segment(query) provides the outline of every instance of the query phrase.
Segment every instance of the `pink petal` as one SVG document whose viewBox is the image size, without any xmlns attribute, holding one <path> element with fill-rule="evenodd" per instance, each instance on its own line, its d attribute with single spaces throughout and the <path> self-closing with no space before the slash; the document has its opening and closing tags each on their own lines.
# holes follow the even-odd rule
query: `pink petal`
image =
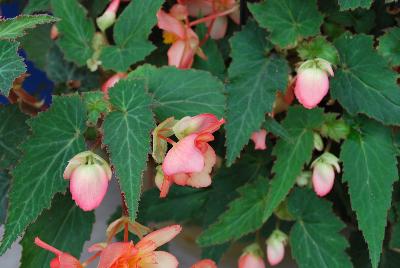
<svg viewBox="0 0 400 268">
<path fill-rule="evenodd" d="M 255 144 L 255 150 L 266 150 L 267 148 L 266 143 L 266 139 L 267 131 L 263 129 L 259 130 L 261 131 L 253 132 L 251 138 Z"/>
<path fill-rule="evenodd" d="M 285 252 L 284 244 L 282 242 L 276 241 L 277 242 L 269 243 L 267 246 L 267 257 L 268 261 L 271 266 L 274 266 L 278 264 L 283 260 Z"/>
<path fill-rule="evenodd" d="M 178 3 L 182 4 L 187 5 L 189 12 L 190 16 L 196 17 L 201 16 L 206 16 L 212 13 L 213 10 L 212 5 L 212 1 L 214 0 L 178 0 Z"/>
<path fill-rule="evenodd" d="M 159 28 L 176 35 L 181 39 L 185 39 L 185 28 L 184 26 L 179 20 L 172 16 L 162 10 L 159 10 L 157 14 L 158 24 L 157 24 Z"/>
<path fill-rule="evenodd" d="M 326 72 L 317 68 L 310 68 L 302 71 L 298 74 L 296 79 L 295 94 L 299 102 L 306 108 L 311 109 L 317 106 L 324 97 L 328 92 L 329 86 L 329 80 Z"/>
<path fill-rule="evenodd" d="M 210 34 L 211 38 L 216 40 L 221 39 L 225 36 L 227 30 L 228 22 L 226 15 L 221 17 L 218 17 L 214 22 L 211 29 Z"/>
<path fill-rule="evenodd" d="M 265 265 L 263 260 L 261 257 L 253 255 L 249 253 L 246 253 L 239 258 L 238 264 L 238 268 L 265 268 Z"/>
<path fill-rule="evenodd" d="M 229 15 L 229 16 L 236 24 L 240 24 L 240 10 L 239 8 L 237 9 L 233 12 L 230 14 Z"/>
<path fill-rule="evenodd" d="M 210 174 L 214 165 L 215 165 L 216 161 L 216 156 L 215 152 L 211 146 L 207 145 L 209 147 L 208 148 L 204 155 L 205 161 L 205 165 L 202 171 L 198 173 L 192 173 L 186 182 L 186 185 L 191 186 L 197 188 L 202 188 L 207 187 L 212 184 L 210 183 L 212 182 Z"/>
<path fill-rule="evenodd" d="M 182 228 L 180 225 L 171 225 L 158 230 L 154 231 L 147 235 L 141 240 L 136 244 L 136 248 L 139 249 L 141 255 L 142 254 L 147 253 L 152 251 L 170 241 L 181 232 Z"/>
<path fill-rule="evenodd" d="M 137 249 L 135 248 L 131 242 L 117 242 L 111 244 L 107 246 L 107 248 L 103 250 L 100 256 L 100 260 L 98 266 L 98 268 L 109 268 L 114 266 L 111 266 L 121 258 L 126 258 L 133 257 L 137 253 Z"/>
<path fill-rule="evenodd" d="M 167 252 L 161 251 L 155 251 L 154 253 L 155 263 L 149 262 L 151 263 L 145 263 L 145 260 L 141 261 L 140 262 L 140 267 L 143 268 L 177 268 L 179 263 L 175 256 Z"/>
<path fill-rule="evenodd" d="M 212 133 L 218 130 L 225 121 L 224 119 L 219 120 L 214 114 L 202 114 L 192 117 L 187 116 L 178 121 L 173 128 L 174 131 L 178 138 L 182 138 L 188 135 L 196 133 Z"/>
<path fill-rule="evenodd" d="M 315 191 L 317 195 L 321 197 L 326 195 L 332 190 L 334 182 L 335 175 L 333 167 L 331 165 L 323 163 L 317 163 L 314 167 L 313 169 L 312 180 L 314 191 Z"/>
<path fill-rule="evenodd" d="M 111 88 L 121 79 L 127 76 L 126 75 L 125 73 L 117 73 L 112 76 L 105 82 L 103 84 L 101 88 L 101 89 L 107 98 L 108 96 L 108 92 L 109 88 Z"/>
<path fill-rule="evenodd" d="M 74 257 L 66 253 L 64 253 L 59 256 L 58 255 L 58 260 L 60 265 L 59 268 L 82 268 L 82 266 L 79 261 Z"/>
<path fill-rule="evenodd" d="M 174 17 L 179 20 L 184 20 L 189 16 L 188 11 L 186 6 L 179 4 L 174 4 L 170 10 L 170 15 Z"/>
<path fill-rule="evenodd" d="M 175 174 L 172 178 L 173 182 L 178 185 L 184 186 L 187 185 L 187 182 L 189 178 L 189 175 L 185 173 L 178 173 L 180 174 Z"/>
<path fill-rule="evenodd" d="M 73 198 L 78 206 L 84 210 L 87 211 L 93 210 L 99 206 L 105 195 L 108 187 L 108 178 L 106 173 L 102 167 L 97 164 L 92 165 L 82 165 L 75 169 L 71 176 L 70 185 L 70 190 Z"/>
<path fill-rule="evenodd" d="M 191 266 L 191 268 L 217 268 L 217 267 L 216 263 L 212 260 L 208 259 L 203 259 L 205 260 L 202 260 L 198 262 Z"/>
<path fill-rule="evenodd" d="M 199 149 L 195 146 L 195 141 L 198 136 L 197 134 L 193 134 L 188 136 L 181 140 L 170 149 L 167 154 L 162 165 L 162 168 L 165 176 L 171 176 L 175 174 L 182 173 L 187 173 L 200 172 L 203 168 L 205 163 L 203 155 Z"/>
<path fill-rule="evenodd" d="M 170 66 L 174 66 L 178 68 L 180 68 L 182 60 L 184 56 L 186 44 L 185 45 L 185 41 L 179 40 L 175 42 L 174 42 L 167 52 L 168 58 L 168 65 Z"/>
<path fill-rule="evenodd" d="M 107 243 L 97 243 L 92 245 L 88 248 L 88 252 L 92 253 L 95 252 L 103 251 L 107 246 Z"/>
</svg>

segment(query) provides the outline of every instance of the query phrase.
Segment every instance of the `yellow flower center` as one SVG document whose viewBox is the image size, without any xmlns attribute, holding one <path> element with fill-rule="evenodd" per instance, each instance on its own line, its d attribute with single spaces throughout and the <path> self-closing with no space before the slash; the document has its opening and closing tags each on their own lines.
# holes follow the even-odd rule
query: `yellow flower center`
<svg viewBox="0 0 400 268">
<path fill-rule="evenodd" d="M 171 44 L 175 42 L 179 39 L 178 36 L 173 33 L 165 31 L 163 33 L 163 43 L 166 44 Z"/>
</svg>

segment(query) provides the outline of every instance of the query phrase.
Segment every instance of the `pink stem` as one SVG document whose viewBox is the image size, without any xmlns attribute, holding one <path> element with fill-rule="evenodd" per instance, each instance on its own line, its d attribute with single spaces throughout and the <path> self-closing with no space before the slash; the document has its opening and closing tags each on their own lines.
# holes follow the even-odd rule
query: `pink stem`
<svg viewBox="0 0 400 268">
<path fill-rule="evenodd" d="M 43 248 L 44 249 L 49 251 L 59 256 L 60 255 L 64 253 L 59 250 L 42 241 L 39 237 L 36 237 L 34 242 L 35 242 L 36 245 Z"/>
<path fill-rule="evenodd" d="M 232 7 L 232 8 L 222 12 L 209 15 L 210 16 L 204 17 L 202 18 L 191 22 L 189 25 L 191 27 L 207 21 L 215 19 L 219 17 L 227 15 L 234 12 L 239 7 L 237 6 Z"/>
</svg>

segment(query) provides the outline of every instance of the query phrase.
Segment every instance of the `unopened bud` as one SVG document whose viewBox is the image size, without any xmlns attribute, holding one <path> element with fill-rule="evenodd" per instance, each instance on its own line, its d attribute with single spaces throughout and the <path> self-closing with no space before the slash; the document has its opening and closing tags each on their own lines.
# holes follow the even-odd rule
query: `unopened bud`
<svg viewBox="0 0 400 268">
<path fill-rule="evenodd" d="M 313 134 L 313 138 L 314 148 L 319 151 L 322 151 L 324 147 L 324 145 L 323 141 L 321 137 L 318 133 L 314 132 Z"/>
<path fill-rule="evenodd" d="M 267 257 L 268 261 L 271 266 L 274 266 L 278 264 L 283 260 L 285 252 L 285 244 L 286 246 L 288 240 L 288 236 L 284 233 L 279 230 L 275 230 L 267 240 L 266 242 L 267 246 Z"/>
<path fill-rule="evenodd" d="M 112 1 L 102 16 L 98 17 L 96 20 L 96 22 L 100 30 L 103 32 L 105 31 L 115 23 L 116 17 L 116 13 L 118 9 L 120 2 L 120 0 L 112 0 Z"/>
</svg>

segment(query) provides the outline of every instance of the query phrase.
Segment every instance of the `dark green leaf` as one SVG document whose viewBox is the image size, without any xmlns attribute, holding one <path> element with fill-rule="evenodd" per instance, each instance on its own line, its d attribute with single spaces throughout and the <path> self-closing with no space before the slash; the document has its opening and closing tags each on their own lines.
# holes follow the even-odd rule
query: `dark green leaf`
<svg viewBox="0 0 400 268">
<path fill-rule="evenodd" d="M 372 0 L 338 0 L 340 7 L 341 10 L 355 9 L 358 8 L 364 8 L 368 9 L 371 5 L 372 4 Z"/>
<path fill-rule="evenodd" d="M 46 11 L 50 9 L 50 1 L 52 0 L 29 0 L 23 11 L 23 13 L 27 14 L 31 14 L 40 11 Z"/>
<path fill-rule="evenodd" d="M 328 41 L 322 36 L 319 36 L 314 39 L 301 43 L 297 50 L 301 59 L 304 60 L 308 60 L 316 58 L 321 58 L 326 60 L 333 64 L 338 64 L 338 53 L 335 47 Z"/>
<path fill-rule="evenodd" d="M 4 41 L 0 40 L 0 93 L 6 96 L 8 96 L 11 87 L 15 79 L 26 71 L 26 67 L 24 63 L 22 58 L 17 54 L 19 43 L 17 42 L 12 42 Z"/>
<path fill-rule="evenodd" d="M 27 55 L 27 58 L 35 64 L 35 66 L 43 70 L 45 70 L 46 65 L 47 55 L 51 47 L 52 47 L 53 43 L 50 37 L 50 33 L 51 25 L 41 25 L 36 28 L 30 31 L 29 34 L 25 36 L 20 39 L 22 48 L 23 48 Z"/>
<path fill-rule="evenodd" d="M 290 135 L 286 129 L 272 117 L 267 117 L 265 122 L 264 125 L 265 129 L 269 132 L 273 133 L 276 136 L 286 140 L 290 141 L 291 138 Z"/>
<path fill-rule="evenodd" d="M 106 114 L 108 110 L 109 105 L 108 103 L 104 98 L 104 93 L 102 92 L 97 91 L 95 92 L 86 92 L 84 95 L 84 99 L 87 111 L 88 111 L 88 124 L 91 125 L 95 125 L 102 114 Z"/>
<path fill-rule="evenodd" d="M 59 20 L 53 16 L 47 15 L 22 15 L 14 18 L 4 20 L 0 20 L 0 39 L 14 39 L 22 36 L 26 34 L 25 30 L 36 27 L 37 25 L 55 22 Z"/>
<path fill-rule="evenodd" d="M 396 65 L 400 65 L 400 29 L 399 27 L 395 27 L 388 30 L 384 35 L 379 38 L 379 41 L 378 52 L 385 58 L 393 65 L 398 66 Z"/>
<path fill-rule="evenodd" d="M 8 200 L 8 193 L 10 181 L 10 177 L 6 172 L 2 171 L 0 171 L 0 225 L 4 223 L 6 216 L 7 212 Z"/>
</svg>

